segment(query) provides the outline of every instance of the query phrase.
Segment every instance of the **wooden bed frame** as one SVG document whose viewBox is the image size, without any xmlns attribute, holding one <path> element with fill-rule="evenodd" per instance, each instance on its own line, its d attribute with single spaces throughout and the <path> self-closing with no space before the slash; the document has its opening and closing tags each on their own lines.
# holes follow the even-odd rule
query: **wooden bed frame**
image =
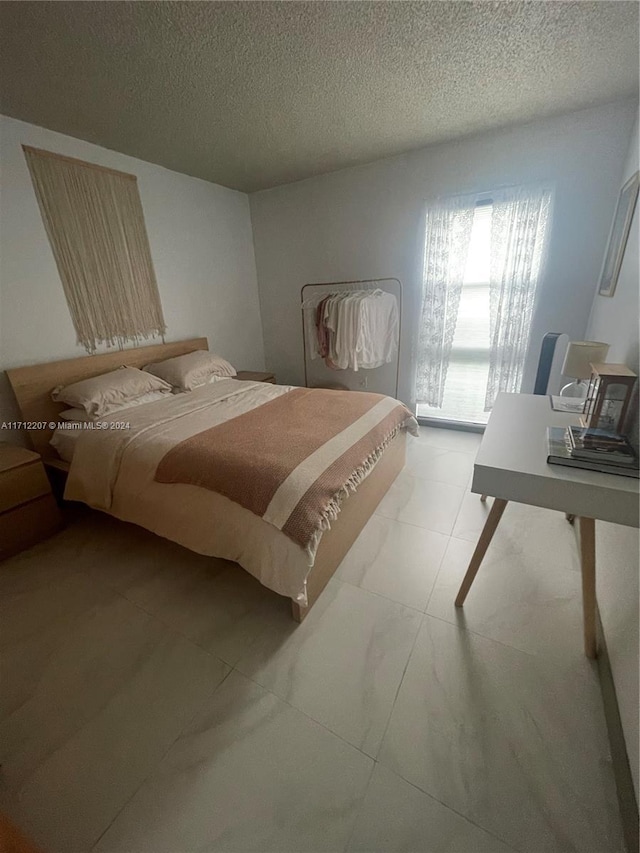
<svg viewBox="0 0 640 853">
<path fill-rule="evenodd" d="M 114 370 L 123 365 L 140 368 L 149 363 L 208 348 L 207 338 L 197 338 L 177 342 L 136 348 L 12 369 L 6 372 L 24 421 L 36 424 L 40 427 L 27 430 L 32 447 L 42 456 L 45 466 L 67 472 L 70 465 L 58 457 L 49 443 L 53 430 L 48 424 L 57 422 L 65 404 L 52 401 L 51 392 L 57 385 L 66 385 Z M 302 607 L 292 600 L 292 611 L 294 619 L 301 621 L 315 602 L 383 497 L 405 464 L 405 431 L 400 431 L 374 469 L 358 488 L 356 493 L 347 498 L 337 519 L 322 537 L 313 568 L 308 578 L 308 607 Z"/>
<path fill-rule="evenodd" d="M 300 622 L 317 599 L 364 527 L 387 491 L 405 465 L 406 432 L 401 430 L 387 448 L 382 457 L 369 475 L 358 487 L 356 492 L 348 497 L 343 504 L 337 519 L 333 522 L 330 530 L 323 534 L 316 556 L 314 566 L 308 577 L 307 584 L 308 605 L 305 609 L 292 600 L 293 619 Z"/>
</svg>

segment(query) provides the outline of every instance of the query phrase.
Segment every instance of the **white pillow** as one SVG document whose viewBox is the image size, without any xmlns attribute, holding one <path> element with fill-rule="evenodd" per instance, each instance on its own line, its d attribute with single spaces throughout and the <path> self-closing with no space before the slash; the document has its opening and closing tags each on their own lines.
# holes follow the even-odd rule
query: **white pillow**
<svg viewBox="0 0 640 853">
<path fill-rule="evenodd" d="M 160 378 L 136 368 L 122 367 L 120 369 L 71 384 L 65 387 L 59 386 L 52 391 L 52 399 L 57 402 L 63 402 L 74 408 L 82 408 L 89 416 L 102 417 L 119 410 L 123 406 L 153 391 L 162 391 L 167 394 L 171 392 L 171 386 Z"/>
<path fill-rule="evenodd" d="M 190 353 L 145 366 L 144 370 L 164 380 L 176 389 L 182 391 L 188 391 L 209 382 L 212 375 L 227 378 L 236 376 L 236 369 L 228 362 L 219 356 L 204 350 L 198 350 Z"/>
<path fill-rule="evenodd" d="M 135 399 L 125 403 L 117 407 L 112 407 L 109 413 L 111 415 L 120 411 L 126 409 L 152 402 L 171 396 L 171 392 L 167 390 L 159 390 L 146 393 Z M 98 420 L 98 416 L 88 415 L 84 409 L 76 408 L 73 408 L 62 411 L 58 416 L 63 420 L 68 421 L 88 423 Z"/>
</svg>

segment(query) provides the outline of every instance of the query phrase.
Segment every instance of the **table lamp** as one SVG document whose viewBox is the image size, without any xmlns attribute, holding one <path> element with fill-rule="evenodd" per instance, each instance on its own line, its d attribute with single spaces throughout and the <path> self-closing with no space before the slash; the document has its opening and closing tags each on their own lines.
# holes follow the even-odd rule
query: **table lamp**
<svg viewBox="0 0 640 853">
<path fill-rule="evenodd" d="M 572 378 L 576 381 L 571 382 L 563 387 L 560 392 L 560 396 L 582 399 L 586 399 L 588 384 L 585 380 L 589 380 L 592 372 L 590 363 L 603 363 L 609 350 L 609 344 L 601 342 L 589 341 L 571 341 L 568 345 L 561 372 L 565 376 Z"/>
</svg>

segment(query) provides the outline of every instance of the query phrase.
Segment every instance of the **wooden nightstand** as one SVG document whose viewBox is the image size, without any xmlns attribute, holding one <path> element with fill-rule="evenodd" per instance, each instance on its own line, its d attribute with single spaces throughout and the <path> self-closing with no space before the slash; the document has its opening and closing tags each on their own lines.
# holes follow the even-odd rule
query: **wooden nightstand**
<svg viewBox="0 0 640 853">
<path fill-rule="evenodd" d="M 10 556 L 33 545 L 54 533 L 62 524 L 61 514 L 52 494 L 51 487 L 39 454 L 16 445 L 0 443 L 0 560 Z"/>
<path fill-rule="evenodd" d="M 269 372 L 245 371 L 239 371 L 234 378 L 238 380 L 263 382 L 267 383 L 276 384 L 276 378 L 274 374 Z"/>
</svg>

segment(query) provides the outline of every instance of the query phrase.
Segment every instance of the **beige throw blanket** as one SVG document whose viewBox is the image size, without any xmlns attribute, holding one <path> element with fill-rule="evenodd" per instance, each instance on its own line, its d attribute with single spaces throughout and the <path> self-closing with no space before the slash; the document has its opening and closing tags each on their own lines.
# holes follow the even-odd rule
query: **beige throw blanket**
<svg viewBox="0 0 640 853">
<path fill-rule="evenodd" d="M 318 540 L 339 512 L 341 502 L 369 473 L 387 445 L 402 426 L 416 432 L 416 422 L 407 408 L 395 399 L 376 394 L 297 388 L 237 417 L 193 435 L 170 449 L 159 463 L 155 476 L 157 482 L 195 485 L 221 494 L 269 522 L 312 555 Z"/>
</svg>

